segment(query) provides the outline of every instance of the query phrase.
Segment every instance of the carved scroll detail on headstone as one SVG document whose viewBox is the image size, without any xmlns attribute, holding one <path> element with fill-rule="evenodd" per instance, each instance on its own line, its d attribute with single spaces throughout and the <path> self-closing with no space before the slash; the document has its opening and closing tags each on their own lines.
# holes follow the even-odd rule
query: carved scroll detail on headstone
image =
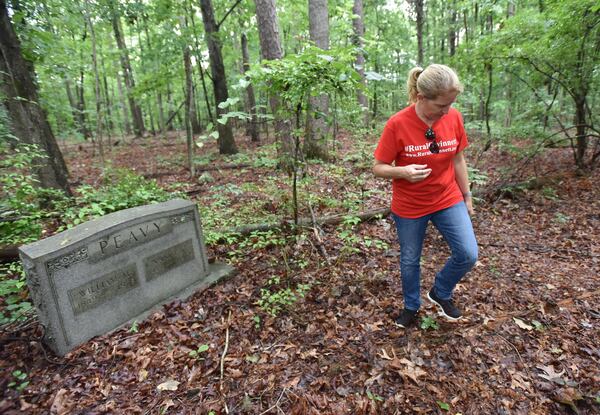
<svg viewBox="0 0 600 415">
<path fill-rule="evenodd" d="M 46 266 L 49 274 L 52 274 L 57 271 L 63 269 L 67 268 L 73 264 L 83 261 L 88 258 L 88 250 L 86 246 L 82 248 L 77 250 L 69 253 L 61 257 L 55 259 L 48 262 Z"/>
<path fill-rule="evenodd" d="M 55 329 L 49 320 L 43 317 L 48 308 L 47 304 L 44 300 L 43 292 L 40 288 L 41 285 L 39 276 L 36 270 L 35 263 L 26 258 L 22 258 L 22 261 L 27 277 L 30 295 L 34 304 L 38 310 L 38 317 L 44 329 L 44 338 L 47 343 L 54 344 L 54 331 Z"/>
<path fill-rule="evenodd" d="M 179 215 L 174 216 L 170 217 L 172 224 L 176 225 L 176 224 L 188 222 L 193 220 L 194 216 L 193 212 L 190 212 Z"/>
</svg>

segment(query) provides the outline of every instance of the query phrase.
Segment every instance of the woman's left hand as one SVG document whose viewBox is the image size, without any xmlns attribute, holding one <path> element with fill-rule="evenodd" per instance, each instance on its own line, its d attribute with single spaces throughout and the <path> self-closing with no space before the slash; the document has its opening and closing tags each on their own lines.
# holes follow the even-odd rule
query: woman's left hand
<svg viewBox="0 0 600 415">
<path fill-rule="evenodd" d="M 471 217 L 474 213 L 474 210 L 471 196 L 467 196 L 466 198 L 465 196 L 465 202 L 469 215 L 471 215 Z"/>
</svg>

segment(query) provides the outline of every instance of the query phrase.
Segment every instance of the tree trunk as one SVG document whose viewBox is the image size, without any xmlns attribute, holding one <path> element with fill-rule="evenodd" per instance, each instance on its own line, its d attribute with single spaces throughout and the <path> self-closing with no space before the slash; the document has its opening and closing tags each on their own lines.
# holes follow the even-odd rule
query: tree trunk
<svg viewBox="0 0 600 415">
<path fill-rule="evenodd" d="M 131 125 L 129 116 L 129 112 L 127 106 L 125 102 L 125 95 L 123 89 L 120 73 L 116 73 L 117 85 L 117 90 L 118 88 L 120 106 L 123 114 L 123 123 L 125 132 L 128 136 L 132 134 Z"/>
<path fill-rule="evenodd" d="M 259 142 L 259 137 L 258 120 L 256 108 L 256 103 L 253 86 L 250 83 L 246 89 L 246 111 L 251 115 L 251 119 L 247 122 L 246 134 L 250 136 L 253 142 Z M 243 60 L 242 71 L 244 75 L 250 70 L 250 66 L 247 37 L 245 33 L 242 33 L 241 38 L 242 60 Z"/>
<path fill-rule="evenodd" d="M 218 27 L 214 17 L 214 12 L 211 0 L 200 0 L 201 9 L 208 47 L 216 108 L 217 118 L 229 111 L 225 108 L 219 108 L 220 103 L 227 101 L 228 94 L 226 78 L 222 55 L 222 48 L 218 33 Z M 217 122 L 217 127 L 219 134 L 218 142 L 220 154 L 233 154 L 237 153 L 237 149 L 230 122 L 228 121 L 224 124 Z"/>
<path fill-rule="evenodd" d="M 424 19 L 423 6 L 423 0 L 415 0 L 414 3 L 416 18 L 417 38 L 418 50 L 417 63 L 419 66 L 423 66 L 424 53 L 423 46 L 423 23 Z"/>
<path fill-rule="evenodd" d="M 507 103 L 505 115 L 504 120 L 504 127 L 508 128 L 512 125 L 513 93 L 513 77 L 511 72 L 507 72 L 506 77 L 505 99 Z M 515 15 L 516 9 L 515 4 L 509 2 L 507 6 L 507 19 L 511 18 Z"/>
<path fill-rule="evenodd" d="M 266 60 L 274 60 L 283 58 L 283 51 L 281 43 L 279 25 L 277 19 L 275 0 L 255 0 L 259 37 L 262 58 Z M 294 156 L 294 143 L 291 132 L 291 123 L 289 119 L 283 118 L 279 112 L 280 101 L 276 95 L 271 94 L 269 98 L 269 103 L 275 120 L 274 125 L 276 138 L 281 140 L 281 149 L 280 156 L 284 159 L 283 162 L 284 167 L 289 170 L 291 166 L 290 162 Z"/>
<path fill-rule="evenodd" d="M 491 61 L 489 62 L 485 62 L 484 66 L 488 79 L 488 90 L 486 99 L 485 104 L 485 118 L 486 126 L 487 138 L 486 151 L 490 147 L 492 138 L 491 133 L 490 120 L 491 116 L 490 111 L 490 106 L 492 97 L 493 87 L 493 67 Z M 487 31 L 491 35 L 493 31 L 493 15 L 490 11 L 486 20 Z"/>
<path fill-rule="evenodd" d="M 97 55 L 95 32 L 87 11 L 84 11 L 87 24 L 90 30 L 92 45 L 92 62 L 95 78 L 95 87 L 96 109 L 96 140 L 98 144 L 101 162 L 103 167 L 105 163 L 103 142 L 102 133 L 102 99 L 101 95 L 99 73 L 98 74 Z"/>
<path fill-rule="evenodd" d="M 74 125 L 77 132 L 78 132 L 86 139 L 88 138 L 85 133 L 85 122 L 82 116 L 82 114 L 79 108 L 79 103 L 75 96 L 73 95 L 71 82 L 66 75 L 64 80 L 66 92 L 69 102 L 71 109 Z"/>
<path fill-rule="evenodd" d="M 99 52 L 100 60 L 102 71 L 102 75 L 103 81 L 102 83 L 104 91 L 104 98 L 103 102 L 105 106 L 105 116 L 106 120 L 107 132 L 109 139 L 109 146 L 110 144 L 110 136 L 114 127 L 113 119 L 111 109 L 111 105 L 109 92 L 104 59 L 104 55 L 102 51 L 101 45 L 96 44 L 99 46 Z"/>
<path fill-rule="evenodd" d="M 197 93 L 193 82 L 192 84 L 190 110 L 190 119 L 192 127 L 192 132 L 195 134 L 200 134 L 202 130 L 201 124 L 199 118 L 199 114 L 197 109 L 196 98 Z M 194 68 L 189 68 L 192 70 Z"/>
<path fill-rule="evenodd" d="M 469 36 L 468 15 L 467 9 L 465 9 L 463 13 L 463 28 L 464 32 L 465 42 L 468 46 L 469 43 Z"/>
<path fill-rule="evenodd" d="M 588 140 L 586 132 L 586 102 L 585 95 L 579 95 L 575 97 L 575 102 L 576 112 L 574 121 L 576 126 L 577 135 L 576 142 L 575 161 L 578 168 L 582 170 L 585 166 L 585 155 L 588 145 Z"/>
<path fill-rule="evenodd" d="M 115 0 L 111 0 L 110 4 L 111 14 L 111 21 L 115 38 L 120 54 L 120 60 L 123 71 L 123 76 L 127 92 L 128 100 L 133 120 L 133 126 L 136 137 L 140 137 L 144 134 L 145 130 L 143 118 L 141 110 L 133 95 L 133 91 L 135 87 L 135 83 L 129 59 L 127 48 L 124 41 L 122 33 L 120 18 L 117 8 L 117 4 Z"/>
<path fill-rule="evenodd" d="M 156 99 L 157 99 L 158 112 L 159 120 L 159 127 L 160 135 L 163 136 L 165 135 L 165 122 L 163 102 L 162 93 L 158 90 Z"/>
<path fill-rule="evenodd" d="M 353 40 L 354 45 L 359 49 L 363 49 L 364 26 L 363 19 L 364 19 L 363 10 L 363 0 L 354 0 L 353 13 L 356 16 L 353 20 L 354 35 Z M 365 61 L 363 53 L 359 50 L 356 58 L 355 67 L 361 78 L 361 83 L 364 88 L 366 88 L 365 70 Z M 368 103 L 367 98 L 362 89 L 359 89 L 357 96 L 359 105 L 363 108 L 364 125 L 368 125 Z"/>
<path fill-rule="evenodd" d="M 161 91 L 160 87 L 156 89 L 156 101 L 158 109 L 158 129 L 162 137 L 165 132 L 165 127 L 164 112 L 163 108 Z M 144 25 L 144 30 L 146 37 L 146 42 L 148 50 L 150 51 L 152 50 L 151 46 L 150 37 L 148 29 L 148 24 L 147 17 L 144 13 L 143 17 Z M 160 62 L 154 59 L 154 68 L 158 73 Z"/>
<path fill-rule="evenodd" d="M 326 121 L 329 111 L 329 98 L 325 93 L 315 97 L 309 97 L 307 111 L 306 132 L 304 150 L 306 157 L 327 160 L 328 156 L 327 149 L 325 141 L 328 133 L 328 126 Z M 329 50 L 329 35 L 328 4 L 327 0 L 309 0 L 309 26 L 310 40 L 314 42 L 317 47 L 325 50 Z"/>
<path fill-rule="evenodd" d="M 137 36 L 141 61 L 141 66 L 144 68 L 148 67 L 145 58 L 146 54 L 144 50 L 142 39 L 142 35 L 141 31 L 142 29 L 138 20 L 138 24 L 134 27 L 130 27 L 130 34 L 135 29 L 137 29 Z M 150 128 L 149 130 L 153 136 L 156 135 L 156 131 L 154 123 L 154 114 L 152 106 L 152 100 L 146 100 L 147 107 L 145 113 L 147 114 L 150 124 Z"/>
<path fill-rule="evenodd" d="M 491 144 L 492 137 L 491 134 L 490 120 L 491 116 L 490 111 L 491 97 L 493 89 L 493 68 L 491 63 L 487 62 L 483 65 L 488 78 L 488 88 L 487 95 L 485 101 L 485 122 L 486 126 L 487 138 L 486 151 Z"/>
<path fill-rule="evenodd" d="M 85 74 L 83 64 L 84 59 L 84 55 L 83 51 L 84 47 L 82 46 L 80 50 L 80 69 L 79 67 L 80 75 L 79 80 L 75 84 L 75 91 L 77 100 L 76 105 L 78 122 L 77 123 L 80 128 L 80 132 L 83 136 L 85 140 L 89 139 L 91 135 L 87 125 L 87 118 L 85 112 L 85 107 L 84 84 Z M 81 43 L 83 43 L 87 37 L 87 29 L 84 29 L 81 40 Z M 88 27 L 85 23 L 83 27 Z"/>
<path fill-rule="evenodd" d="M 192 179 L 195 175 L 193 158 L 194 152 L 192 124 L 191 122 L 192 104 L 191 106 L 193 85 L 192 78 L 192 72 L 190 54 L 188 44 L 183 45 L 183 57 L 185 73 L 185 108 L 184 119 L 186 135 L 188 162 L 188 166 Z M 185 17 L 181 16 L 180 19 L 181 25 L 184 30 L 186 26 Z"/>
<path fill-rule="evenodd" d="M 457 39 L 456 31 L 457 29 L 456 25 L 457 23 L 457 18 L 456 3 L 457 2 L 453 1 L 451 7 L 449 19 L 448 41 L 449 51 L 449 56 L 452 57 L 455 55 Z"/>
<path fill-rule="evenodd" d="M 198 63 L 197 65 L 200 76 L 205 101 L 210 121 L 214 125 L 216 124 L 216 120 L 213 115 L 211 108 L 208 91 L 206 86 L 205 75 L 202 65 L 203 60 L 200 51 L 197 32 L 195 23 L 193 9 L 189 14 L 191 20 L 194 37 L 195 53 L 196 59 Z"/>
<path fill-rule="evenodd" d="M 5 0 L 0 0 L 0 91 L 9 116 L 13 134 L 26 144 L 37 144 L 47 157 L 43 160 L 38 160 L 38 166 L 34 170 L 42 187 L 60 189 L 69 195 L 68 174 L 66 165 L 46 117 L 45 113 L 40 105 L 32 66 L 22 57 L 20 43 L 10 21 Z"/>
</svg>

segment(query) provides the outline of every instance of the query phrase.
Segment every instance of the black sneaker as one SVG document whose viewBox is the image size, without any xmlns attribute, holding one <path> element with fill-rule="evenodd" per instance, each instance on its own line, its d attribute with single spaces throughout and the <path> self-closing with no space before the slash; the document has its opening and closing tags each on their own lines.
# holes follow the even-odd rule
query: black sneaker
<svg viewBox="0 0 600 415">
<path fill-rule="evenodd" d="M 415 323 L 418 312 L 418 310 L 412 311 L 414 310 L 404 309 L 403 310 L 399 316 L 394 320 L 394 323 L 398 326 L 403 328 L 407 328 L 411 326 L 411 325 Z"/>
<path fill-rule="evenodd" d="M 427 293 L 427 298 L 433 303 L 440 307 L 442 315 L 443 315 L 450 320 L 455 321 L 461 318 L 462 314 L 458 308 L 453 304 L 452 300 L 443 300 L 436 295 L 433 288 Z"/>
</svg>

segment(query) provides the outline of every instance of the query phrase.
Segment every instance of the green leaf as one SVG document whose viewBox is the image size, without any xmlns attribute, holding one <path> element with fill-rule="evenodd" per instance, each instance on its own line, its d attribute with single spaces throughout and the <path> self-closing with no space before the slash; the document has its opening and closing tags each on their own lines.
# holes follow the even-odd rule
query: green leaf
<svg viewBox="0 0 600 415">
<path fill-rule="evenodd" d="M 328 55 L 318 54 L 320 55 L 316 55 L 320 58 L 327 61 L 328 62 L 332 62 L 336 59 L 335 58 L 329 55 Z"/>
<path fill-rule="evenodd" d="M 427 316 L 428 317 L 423 316 L 421 322 L 421 326 L 420 324 L 421 329 L 426 330 L 431 329 L 435 330 L 439 329 L 439 326 L 437 322 L 434 318 Z"/>
<path fill-rule="evenodd" d="M 366 71 L 365 73 L 365 77 L 367 80 L 374 81 L 383 81 L 387 79 L 382 75 L 376 72 L 370 71 Z"/>
<path fill-rule="evenodd" d="M 442 410 L 447 411 L 450 409 L 450 405 L 441 401 L 437 401 L 438 406 L 439 406 Z"/>
<path fill-rule="evenodd" d="M 229 98 L 225 101 L 219 103 L 218 106 L 219 108 L 224 109 L 233 105 L 234 105 L 241 100 L 240 99 L 236 97 L 234 98 Z"/>
</svg>

